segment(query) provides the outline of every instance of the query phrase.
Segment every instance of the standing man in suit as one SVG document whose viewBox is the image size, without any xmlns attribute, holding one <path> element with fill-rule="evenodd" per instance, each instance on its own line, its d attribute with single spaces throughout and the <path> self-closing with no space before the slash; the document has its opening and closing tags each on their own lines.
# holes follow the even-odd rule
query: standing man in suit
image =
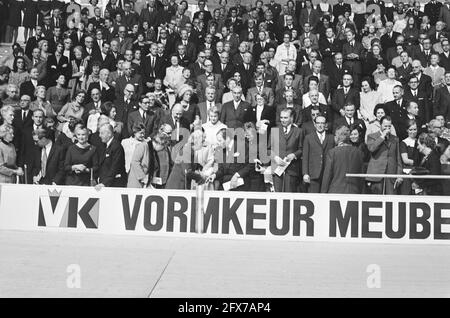
<svg viewBox="0 0 450 318">
<path fill-rule="evenodd" d="M 416 77 L 418 79 L 419 83 L 418 89 L 426 94 L 428 100 L 431 100 L 433 92 L 432 85 L 432 81 L 431 77 L 423 73 L 423 68 L 421 62 L 418 60 L 413 60 L 412 65 L 412 75 Z"/>
<path fill-rule="evenodd" d="M 27 57 L 24 57 L 27 63 L 28 70 L 31 74 L 31 68 L 36 68 L 38 71 L 38 81 L 41 81 L 46 78 L 47 72 L 47 61 L 41 58 L 40 49 L 35 47 L 32 51 L 32 57 L 31 59 L 27 59 Z"/>
<path fill-rule="evenodd" d="M 325 165 L 321 188 L 321 193 L 361 194 L 362 187 L 362 183 L 360 178 L 345 177 L 347 173 L 363 173 L 363 156 L 361 151 L 357 147 L 353 147 L 350 143 L 350 129 L 345 126 L 340 126 L 335 133 L 335 141 L 336 147 L 329 151 L 326 157 Z"/>
<path fill-rule="evenodd" d="M 386 53 L 389 48 L 391 48 L 395 47 L 397 38 L 400 34 L 400 33 L 393 31 L 393 25 L 394 25 L 392 21 L 388 21 L 385 26 L 386 30 L 385 34 L 381 36 L 380 41 L 380 43 L 382 47 L 384 52 Z"/>
<path fill-rule="evenodd" d="M 435 25 L 439 18 L 440 13 L 442 6 L 442 2 L 435 0 L 430 0 L 424 7 L 424 11 L 425 15 L 429 17 L 431 25 Z"/>
<path fill-rule="evenodd" d="M 134 25 L 139 23 L 139 16 L 136 12 L 132 11 L 132 6 L 133 2 L 126 2 L 124 5 L 123 23 L 125 27 L 129 30 L 131 30 L 133 26 Z"/>
<path fill-rule="evenodd" d="M 304 10 L 302 10 L 300 14 L 299 21 L 300 26 L 304 26 L 307 22 L 310 26 L 312 31 L 316 31 L 317 26 L 320 20 L 320 16 L 317 10 L 313 8 L 312 1 L 310 0 L 306 0 L 305 3 L 306 6 Z"/>
<path fill-rule="evenodd" d="M 342 52 L 342 42 L 337 39 L 335 35 L 334 31 L 332 27 L 328 27 L 325 31 L 325 37 L 320 37 L 319 42 L 319 46 L 320 54 L 322 55 L 323 61 L 325 65 L 324 69 L 329 69 L 334 62 L 334 56 L 338 53 Z"/>
<path fill-rule="evenodd" d="M 54 130 L 47 128 L 39 128 L 33 131 L 33 139 L 39 148 L 35 153 L 35 158 L 30 168 L 33 178 L 32 180 L 33 184 L 37 184 L 54 185 L 52 184 L 60 185 L 64 184 L 64 168 L 65 154 L 63 148 L 55 144 Z"/>
<path fill-rule="evenodd" d="M 444 80 L 446 85 L 437 89 L 435 93 L 434 101 L 433 106 L 434 104 L 433 115 L 438 117 L 439 115 L 444 116 L 446 122 L 450 121 L 450 71 L 446 71 L 444 76 Z"/>
<path fill-rule="evenodd" d="M 38 85 L 43 84 L 38 80 L 39 76 L 39 72 L 37 68 L 33 67 L 30 71 L 30 80 L 28 81 L 23 82 L 20 86 L 20 94 L 21 96 L 26 95 L 30 96 L 32 100 L 36 100 L 36 96 L 34 94 L 36 89 Z"/>
<path fill-rule="evenodd" d="M 197 51 L 196 46 L 193 42 L 189 41 L 188 32 L 186 29 L 182 29 L 180 33 L 180 40 L 175 43 L 175 46 L 178 47 L 181 45 L 184 45 L 186 54 L 190 65 L 190 62 L 195 60 Z M 183 66 L 187 66 L 189 65 L 185 65 Z"/>
<path fill-rule="evenodd" d="M 340 127 L 344 126 L 349 128 L 356 125 L 356 126 L 360 127 L 362 132 L 362 136 L 360 136 L 361 140 L 365 140 L 365 135 L 366 127 L 365 123 L 362 119 L 356 118 L 355 117 L 355 111 L 356 113 L 355 105 L 352 104 L 348 104 L 344 106 L 344 116 L 338 118 L 334 121 L 333 128 L 333 132 L 336 133 L 336 130 Z"/>
<path fill-rule="evenodd" d="M 133 111 L 128 114 L 127 126 L 129 135 L 132 136 L 133 134 L 133 126 L 136 124 L 143 124 L 145 127 L 145 136 L 146 138 L 152 135 L 159 127 L 155 127 L 156 118 L 156 114 L 154 112 L 150 113 L 149 108 L 151 103 L 149 98 L 145 95 L 142 95 L 139 100 L 139 106 L 138 110 Z"/>
<path fill-rule="evenodd" d="M 126 27 L 124 26 L 119 26 L 118 31 L 118 37 L 113 39 L 113 40 L 117 41 L 118 45 L 118 52 L 123 55 L 124 55 L 126 50 L 130 50 L 132 49 L 133 41 L 131 38 L 125 37 L 126 35 Z"/>
<path fill-rule="evenodd" d="M 266 103 L 268 107 L 273 107 L 274 103 L 274 94 L 271 88 L 269 87 L 264 87 L 264 85 L 263 74 L 255 73 L 254 78 L 255 82 L 255 86 L 251 88 L 247 91 L 246 99 L 247 103 L 248 103 L 252 106 L 256 105 L 256 98 L 257 94 L 262 94 L 264 95 L 266 99 Z"/>
<path fill-rule="evenodd" d="M 394 100 L 386 103 L 384 108 L 387 115 L 391 116 L 391 121 L 394 126 L 396 130 L 397 134 L 399 134 L 401 120 L 406 116 L 408 104 L 408 101 L 405 100 L 403 96 L 404 94 L 404 90 L 402 86 L 398 85 L 393 88 L 393 92 Z"/>
<path fill-rule="evenodd" d="M 143 91 L 142 82 L 141 76 L 137 74 L 132 74 L 134 73 L 131 67 L 131 62 L 123 62 L 123 75 L 117 79 L 115 87 L 115 96 L 119 99 L 123 97 L 123 92 L 127 84 L 132 84 L 135 88 L 135 94 L 134 98 L 136 99 L 141 96 Z"/>
<path fill-rule="evenodd" d="M 410 76 L 408 82 L 408 86 L 404 90 L 404 98 L 409 101 L 413 101 L 417 103 L 419 107 L 419 117 L 423 119 L 426 123 L 433 118 L 433 103 L 429 102 L 425 92 L 418 90 L 419 83 L 418 79 L 414 76 Z"/>
<path fill-rule="evenodd" d="M 360 86 L 359 80 L 361 76 L 362 72 L 362 62 L 361 62 L 364 57 L 364 49 L 363 45 L 359 42 L 355 40 L 355 35 L 354 31 L 350 30 L 346 32 L 346 36 L 347 42 L 343 46 L 342 51 L 344 59 L 344 64 L 353 70 L 353 77 L 356 88 Z"/>
<path fill-rule="evenodd" d="M 334 56 L 333 61 L 334 59 L 334 62 L 330 67 L 326 68 L 328 77 L 329 77 L 330 87 L 330 95 L 333 96 L 335 92 L 338 88 L 342 87 L 343 83 L 343 78 L 344 74 L 353 74 L 352 70 L 347 66 L 343 66 L 343 56 L 341 52 L 337 52 Z"/>
<path fill-rule="evenodd" d="M 360 109 L 360 95 L 358 90 L 352 87 L 351 87 L 353 83 L 353 79 L 351 74 L 344 74 L 342 80 L 343 86 L 335 91 L 331 101 L 331 105 L 333 110 L 333 114 L 332 118 L 335 120 L 341 116 L 344 116 L 345 114 L 343 107 L 348 104 L 352 104 L 355 105 L 356 109 Z"/>
<path fill-rule="evenodd" d="M 98 183 L 96 188 L 109 187 L 126 187 L 127 176 L 125 170 L 125 157 L 124 150 L 120 142 L 115 139 L 113 127 L 109 124 L 104 124 L 99 129 L 99 135 L 104 146 L 103 149 L 99 149 L 99 158 Z"/>
<path fill-rule="evenodd" d="M 197 92 L 199 97 L 199 101 L 201 102 L 205 101 L 205 90 L 208 85 L 207 86 L 207 81 L 208 77 L 213 76 L 214 80 L 213 81 L 213 86 L 214 86 L 219 90 L 223 90 L 223 84 L 221 76 L 218 74 L 213 73 L 213 64 L 211 60 L 209 59 L 205 59 L 204 64 L 205 73 L 198 76 L 197 76 L 196 80 L 197 84 Z"/>
<path fill-rule="evenodd" d="M 155 0 L 148 0 L 148 4 L 147 8 L 142 10 L 140 14 L 139 20 L 139 24 L 142 25 L 144 21 L 148 22 L 149 27 L 153 27 L 153 28 L 157 27 L 158 17 L 159 11 L 157 7 L 156 2 Z"/>
<path fill-rule="evenodd" d="M 198 104 L 198 106 L 200 113 L 200 117 L 203 124 L 209 121 L 210 108 L 211 109 L 215 107 L 220 114 L 221 107 L 221 103 L 216 103 L 216 88 L 213 86 L 207 86 L 205 90 L 205 101 Z"/>
<path fill-rule="evenodd" d="M 368 151 L 372 154 L 368 165 L 367 174 L 402 174 L 402 161 L 400 156 L 399 143 L 399 139 L 390 133 L 392 124 L 392 120 L 390 116 L 386 116 L 381 119 L 381 127 L 380 131 L 368 135 L 367 140 Z M 366 178 L 371 194 L 395 194 L 399 186 L 403 180 L 399 178 L 395 180 L 390 178 L 369 177 L 371 178 Z"/>
<path fill-rule="evenodd" d="M 247 111 L 244 117 L 244 122 L 251 122 L 255 125 L 257 130 L 263 132 L 261 131 L 270 131 L 271 127 L 275 126 L 275 118 L 276 116 L 274 107 L 269 107 L 267 104 L 267 100 L 265 95 L 261 93 L 257 93 L 255 97 L 255 104 L 250 106 Z"/>
<path fill-rule="evenodd" d="M 342 15 L 343 16 L 345 16 L 345 12 L 347 12 L 351 13 L 351 8 L 350 4 L 346 3 L 344 3 L 344 0 L 338 0 L 338 3 L 333 6 L 333 13 L 335 24 L 338 20 L 338 17 Z"/>
<path fill-rule="evenodd" d="M 225 124 L 229 128 L 236 128 L 243 127 L 245 119 L 245 114 L 250 106 L 249 104 L 241 99 L 242 95 L 242 89 L 240 86 L 236 86 L 232 91 L 233 97 L 233 101 L 228 102 L 222 105 L 222 108 L 220 117 L 220 121 Z"/>
<path fill-rule="evenodd" d="M 281 129 L 278 129 L 278 133 L 273 133 L 271 136 L 271 144 L 273 148 L 271 152 L 272 166 L 272 172 L 278 166 L 283 166 L 289 163 L 289 165 L 281 176 L 274 174 L 273 177 L 274 187 L 276 192 L 298 192 L 301 180 L 300 181 L 301 169 L 302 147 L 304 136 L 303 130 L 293 125 L 294 113 L 292 109 L 285 108 L 281 111 L 280 115 Z"/>
<path fill-rule="evenodd" d="M 448 39 L 445 39 L 441 41 L 443 51 L 439 56 L 439 66 L 443 67 L 446 71 L 450 71 L 450 43 Z"/>
<path fill-rule="evenodd" d="M 319 193 L 321 188 L 325 159 L 329 150 L 331 150 L 334 146 L 334 137 L 331 135 L 326 133 L 325 129 L 327 122 L 325 115 L 318 115 L 314 121 L 316 131 L 306 136 L 303 145 L 303 159 L 302 168 L 303 180 L 305 184 L 308 184 L 308 193 Z"/>
<path fill-rule="evenodd" d="M 145 57 L 144 57 L 142 65 L 143 69 L 143 81 L 145 85 L 145 91 L 148 91 L 154 87 L 154 80 L 157 78 L 162 78 L 162 67 L 163 69 L 162 61 L 157 55 L 158 47 L 156 43 L 152 43 L 150 47 L 150 53 Z"/>
<path fill-rule="evenodd" d="M 221 84 L 225 84 L 228 80 L 229 78 L 233 77 L 234 71 L 235 73 L 235 68 L 232 62 L 229 61 L 229 53 L 227 52 L 222 52 L 220 55 L 220 63 L 216 65 L 216 66 L 213 70 L 214 73 L 221 75 L 221 76 L 223 83 Z"/>
<path fill-rule="evenodd" d="M 317 77 L 319 81 L 318 91 L 322 93 L 326 100 L 328 100 L 329 94 L 330 93 L 329 80 L 328 76 L 324 74 L 322 74 L 322 63 L 319 59 L 313 63 L 313 65 L 312 74 L 306 77 L 304 83 L 304 90 L 305 92 L 309 90 L 309 79 L 313 76 Z"/>
</svg>

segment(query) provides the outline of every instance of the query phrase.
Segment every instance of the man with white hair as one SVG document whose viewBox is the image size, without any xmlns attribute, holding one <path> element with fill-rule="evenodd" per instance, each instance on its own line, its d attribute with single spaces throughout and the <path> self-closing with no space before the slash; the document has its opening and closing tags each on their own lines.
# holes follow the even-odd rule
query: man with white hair
<svg viewBox="0 0 450 318">
<path fill-rule="evenodd" d="M 95 88 L 99 90 L 101 94 L 101 98 L 102 102 L 111 101 L 111 102 L 115 99 L 115 95 L 114 88 L 107 83 L 110 72 L 108 69 L 104 68 L 100 70 L 99 75 L 99 81 L 97 82 L 93 82 L 89 85 L 88 90 L 88 96 L 91 96 L 91 91 Z"/>
<path fill-rule="evenodd" d="M 99 129 L 99 135 L 101 140 L 104 145 L 101 149 L 98 149 L 99 155 L 99 168 L 97 173 L 98 177 L 98 188 L 105 187 L 125 187 L 127 178 L 125 170 L 125 159 L 124 150 L 121 144 L 114 136 L 114 132 L 113 127 L 109 124 L 104 124 Z"/>
<path fill-rule="evenodd" d="M 131 62 L 123 62 L 123 75 L 117 79 L 115 89 L 115 94 L 118 99 L 122 98 L 124 89 L 127 84 L 133 85 L 135 89 L 135 93 L 134 97 L 136 98 L 142 95 L 143 88 L 142 77 L 138 74 L 134 74 L 134 71 L 131 66 Z"/>
<path fill-rule="evenodd" d="M 243 127 L 245 114 L 250 106 L 249 104 L 241 99 L 242 95 L 242 89 L 239 85 L 232 89 L 233 100 L 222 105 L 222 108 L 220 117 L 220 121 L 226 125 L 230 128 L 234 128 Z"/>
</svg>

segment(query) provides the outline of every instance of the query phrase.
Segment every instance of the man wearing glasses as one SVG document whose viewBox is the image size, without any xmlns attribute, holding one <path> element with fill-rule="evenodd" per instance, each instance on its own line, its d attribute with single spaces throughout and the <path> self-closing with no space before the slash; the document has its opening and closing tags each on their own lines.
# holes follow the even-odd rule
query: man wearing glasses
<svg viewBox="0 0 450 318">
<path fill-rule="evenodd" d="M 433 105 L 428 100 L 426 94 L 418 89 L 419 83 L 418 79 L 414 76 L 411 76 L 408 81 L 408 85 L 404 91 L 404 98 L 409 101 L 413 101 L 417 103 L 419 107 L 419 117 L 423 119 L 426 123 L 433 118 Z"/>
<path fill-rule="evenodd" d="M 419 84 L 418 89 L 426 94 L 427 98 L 431 101 L 432 95 L 432 78 L 425 74 L 423 74 L 423 67 L 421 61 L 417 60 L 413 60 L 412 65 L 412 74 L 410 74 L 418 78 Z"/>
<path fill-rule="evenodd" d="M 194 77 L 196 78 L 200 75 L 205 73 L 204 64 L 206 57 L 205 53 L 204 51 L 200 51 L 198 54 L 196 62 L 192 63 L 190 66 L 190 68 Z"/>
</svg>

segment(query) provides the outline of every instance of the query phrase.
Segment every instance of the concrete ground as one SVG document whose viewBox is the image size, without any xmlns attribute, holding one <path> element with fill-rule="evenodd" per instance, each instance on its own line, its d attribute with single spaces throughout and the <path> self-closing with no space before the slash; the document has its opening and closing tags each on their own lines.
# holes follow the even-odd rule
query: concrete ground
<svg viewBox="0 0 450 318">
<path fill-rule="evenodd" d="M 0 231 L 0 297 L 209 297 L 450 297 L 450 246 L 428 246 L 367 244 L 273 242 L 194 239 L 118 236 L 110 236 L 98 234 L 82 234 Z M 74 276 L 80 288 L 68 288 L 74 285 Z"/>
</svg>

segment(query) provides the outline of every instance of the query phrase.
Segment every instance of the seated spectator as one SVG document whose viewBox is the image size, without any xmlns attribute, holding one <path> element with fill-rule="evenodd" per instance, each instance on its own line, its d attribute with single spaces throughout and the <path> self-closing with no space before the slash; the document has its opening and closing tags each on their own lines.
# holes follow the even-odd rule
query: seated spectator
<svg viewBox="0 0 450 318">
<path fill-rule="evenodd" d="M 44 111 L 45 117 L 56 117 L 56 113 L 53 109 L 51 104 L 46 100 L 46 90 L 45 86 L 39 85 L 41 86 L 37 86 L 34 93 L 35 99 L 34 101 L 30 103 L 30 110 L 33 111 L 36 109 L 40 109 Z"/>
<path fill-rule="evenodd" d="M 64 74 L 60 74 L 55 78 L 57 78 L 56 82 L 56 86 L 53 86 L 48 89 L 46 93 L 46 99 L 51 105 L 54 111 L 54 112 L 58 114 L 64 105 L 69 102 L 70 96 L 70 91 L 65 87 L 66 83 L 66 77 Z"/>
<path fill-rule="evenodd" d="M 12 142 L 14 138 L 14 131 L 13 127 L 9 124 L 2 124 L 0 127 L 0 183 L 16 183 L 16 178 L 24 175 L 22 168 L 16 166 L 16 161 L 17 156 L 14 145 Z"/>
<path fill-rule="evenodd" d="M 70 116 L 78 119 L 82 119 L 84 111 L 83 103 L 86 95 L 85 91 L 78 91 L 72 101 L 63 106 L 63 107 L 58 114 L 57 118 L 60 124 L 58 127 L 58 130 L 63 131 L 67 125 L 66 124 L 69 120 Z"/>
</svg>

